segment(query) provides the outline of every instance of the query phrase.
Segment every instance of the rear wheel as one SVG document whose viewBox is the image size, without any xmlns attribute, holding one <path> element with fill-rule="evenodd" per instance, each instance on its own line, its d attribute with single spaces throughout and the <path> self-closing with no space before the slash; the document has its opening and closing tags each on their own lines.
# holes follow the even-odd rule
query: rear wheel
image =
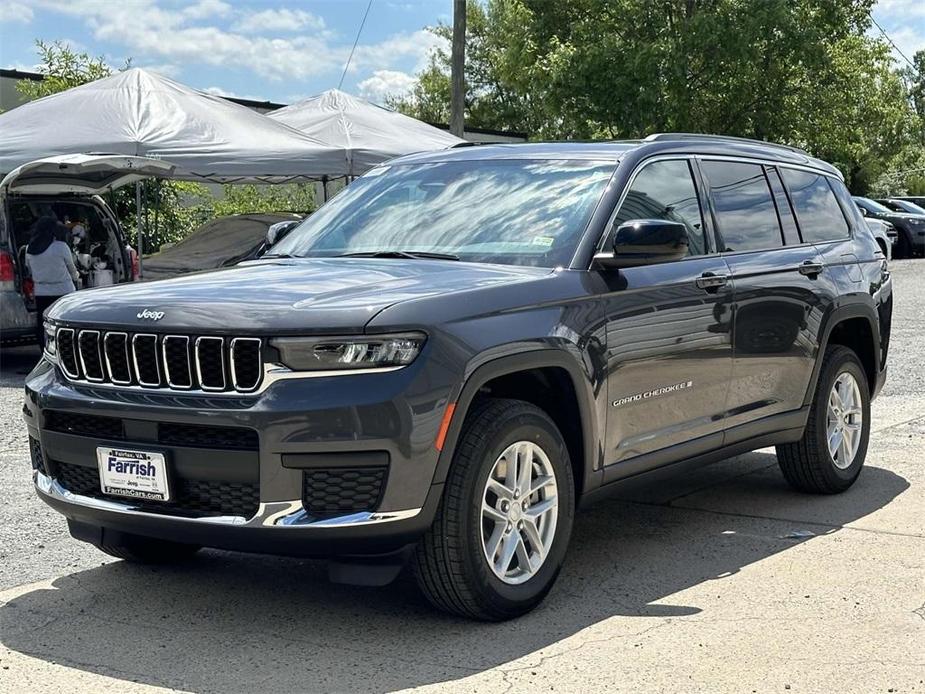
<svg viewBox="0 0 925 694">
<path fill-rule="evenodd" d="M 517 617 L 538 605 L 550 590 L 561 567 L 571 532 L 574 504 L 574 483 L 566 445 L 556 426 L 544 411 L 524 401 L 495 399 L 480 404 L 466 419 L 435 521 L 417 548 L 414 564 L 417 583 L 430 602 L 440 609 L 472 618 L 495 621 Z"/>
<path fill-rule="evenodd" d="M 804 436 L 797 442 L 777 446 L 777 454 L 780 467 L 789 484 L 800 491 L 816 493 L 837 493 L 846 490 L 853 484 L 860 472 L 866 456 L 870 427 L 870 401 L 866 376 L 856 354 L 846 347 L 836 345 L 826 349 Z"/>
<path fill-rule="evenodd" d="M 199 551 L 200 546 L 163 540 L 126 533 L 118 533 L 114 539 L 107 538 L 105 542 L 96 546 L 102 551 L 111 556 L 131 562 L 149 564 L 166 564 L 180 562 L 189 558 Z"/>
</svg>

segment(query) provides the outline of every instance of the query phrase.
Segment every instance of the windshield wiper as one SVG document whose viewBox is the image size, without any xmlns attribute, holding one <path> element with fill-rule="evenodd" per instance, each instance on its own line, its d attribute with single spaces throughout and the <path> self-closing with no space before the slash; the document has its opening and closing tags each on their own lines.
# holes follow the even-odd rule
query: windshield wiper
<svg viewBox="0 0 925 694">
<path fill-rule="evenodd" d="M 259 257 L 259 259 L 274 258 L 292 258 L 296 256 L 286 253 L 281 253 L 279 254 L 265 254 Z"/>
<path fill-rule="evenodd" d="M 336 257 L 361 257 L 384 258 L 430 259 L 437 259 L 459 261 L 459 256 L 451 254 L 422 251 L 382 250 L 380 251 L 356 252 L 342 254 Z"/>
</svg>

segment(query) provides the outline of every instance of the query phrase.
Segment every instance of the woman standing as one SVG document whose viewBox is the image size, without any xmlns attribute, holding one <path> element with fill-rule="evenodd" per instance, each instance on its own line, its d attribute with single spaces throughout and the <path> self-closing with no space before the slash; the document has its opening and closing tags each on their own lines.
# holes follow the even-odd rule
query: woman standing
<svg viewBox="0 0 925 694">
<path fill-rule="evenodd" d="M 60 224 L 55 218 L 48 216 L 39 218 L 35 225 L 31 239 L 26 250 L 26 264 L 30 271 L 34 284 L 38 332 L 40 345 L 44 346 L 43 313 L 55 300 L 68 293 L 75 291 L 75 283 L 79 278 L 69 246 L 64 242 L 56 239 L 56 233 Z"/>
</svg>

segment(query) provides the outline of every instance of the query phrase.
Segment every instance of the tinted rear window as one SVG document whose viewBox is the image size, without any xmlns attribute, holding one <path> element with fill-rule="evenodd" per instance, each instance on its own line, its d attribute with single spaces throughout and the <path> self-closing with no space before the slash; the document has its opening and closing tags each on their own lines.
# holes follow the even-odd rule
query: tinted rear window
<svg viewBox="0 0 925 694">
<path fill-rule="evenodd" d="M 827 177 L 821 174 L 788 168 L 781 168 L 780 172 L 788 188 L 801 234 L 804 242 L 815 242 L 841 239 L 849 237 L 849 227 Z"/>
<path fill-rule="evenodd" d="M 726 251 L 736 251 L 755 250 L 780 247 L 782 243 L 781 228 L 767 179 L 762 165 L 710 160 L 702 162 L 702 168 L 709 182 L 718 227 L 723 239 Z"/>
</svg>

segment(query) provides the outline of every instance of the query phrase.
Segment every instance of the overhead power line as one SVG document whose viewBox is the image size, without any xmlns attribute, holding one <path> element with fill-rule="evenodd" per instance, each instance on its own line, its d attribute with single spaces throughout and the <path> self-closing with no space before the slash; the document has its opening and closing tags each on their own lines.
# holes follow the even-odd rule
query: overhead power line
<svg viewBox="0 0 925 694">
<path fill-rule="evenodd" d="M 357 32 L 356 37 L 338 85 L 338 89 L 340 89 L 343 83 L 356 48 L 367 19 L 372 4 L 372 0 L 369 0 L 367 7 L 360 24 Z"/>
<path fill-rule="evenodd" d="M 884 37 L 902 58 L 917 72 L 918 71 L 915 65 L 902 51 L 894 41 L 877 21 L 872 14 L 869 14 L 870 19 Z"/>
</svg>

